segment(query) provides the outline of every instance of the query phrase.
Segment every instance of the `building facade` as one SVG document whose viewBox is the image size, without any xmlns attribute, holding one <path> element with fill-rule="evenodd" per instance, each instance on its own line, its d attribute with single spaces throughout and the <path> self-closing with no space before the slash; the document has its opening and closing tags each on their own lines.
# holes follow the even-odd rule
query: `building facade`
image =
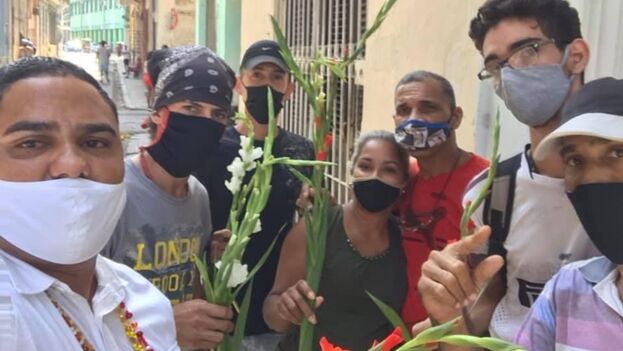
<svg viewBox="0 0 623 351">
<path fill-rule="evenodd" d="M 160 0 L 153 4 L 155 27 L 155 33 L 154 48 L 159 48 L 165 45 L 170 47 L 190 45 L 196 44 L 196 0 Z"/>
<path fill-rule="evenodd" d="M 496 110 L 501 110 L 501 153 L 504 158 L 520 151 L 528 140 L 528 128 L 520 124 L 507 110 L 488 84 L 479 82 L 476 75 L 482 66 L 482 58 L 467 35 L 469 23 L 485 0 L 440 0 L 436 1 L 398 1 L 381 27 L 368 41 L 365 53 L 347 74 L 347 79 L 340 84 L 333 123 L 335 136 L 331 160 L 337 164 L 327 171 L 327 184 L 338 201 L 344 201 L 348 195 L 348 161 L 352 153 L 353 143 L 361 132 L 376 129 L 393 130 L 394 94 L 395 85 L 403 75 L 414 70 L 428 70 L 445 76 L 454 87 L 458 105 L 463 107 L 464 119 L 457 134 L 459 144 L 464 149 L 486 155 L 489 148 L 489 127 Z M 340 57 L 343 49 L 350 49 L 367 25 L 372 21 L 385 0 L 255 0 L 241 2 L 240 46 L 242 53 L 254 41 L 274 37 L 268 16 L 273 15 L 279 19 L 298 63 L 304 67 L 317 50 L 328 56 Z M 580 14 L 583 33 L 591 48 L 591 61 L 585 76 L 587 80 L 605 76 L 623 77 L 623 5 L 621 0 L 569 0 Z M 282 126 L 306 136 L 311 132 L 311 112 L 306 104 L 303 92 L 298 89 L 285 108 L 281 120 Z"/>
<path fill-rule="evenodd" d="M 0 0 L 0 65 L 5 64 L 10 61 L 11 55 L 11 30 L 10 21 L 11 1 L 7 0 Z"/>
<path fill-rule="evenodd" d="M 20 57 L 20 43 L 22 39 L 26 39 L 34 44 L 38 56 L 57 56 L 62 35 L 59 29 L 59 19 L 67 1 L 57 0 L 0 0 L 0 24 L 1 28 L 0 39 L 0 65 Z"/>
<path fill-rule="evenodd" d="M 125 7 L 116 0 L 69 0 L 70 22 L 70 33 L 71 39 L 75 39 L 89 41 L 92 43 L 97 43 L 103 40 L 107 41 L 111 45 L 120 42 L 126 42 L 126 25 L 125 21 L 126 11 Z"/>
</svg>

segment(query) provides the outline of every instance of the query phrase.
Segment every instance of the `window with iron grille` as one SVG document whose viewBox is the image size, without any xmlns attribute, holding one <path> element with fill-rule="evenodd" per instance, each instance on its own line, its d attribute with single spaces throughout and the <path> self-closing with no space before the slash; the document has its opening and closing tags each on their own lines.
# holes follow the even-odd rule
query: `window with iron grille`
<svg viewBox="0 0 623 351">
<path fill-rule="evenodd" d="M 304 71 L 317 52 L 330 57 L 342 57 L 345 50 L 352 51 L 366 27 L 367 0 L 282 0 L 280 5 L 281 13 L 281 24 L 296 61 Z M 326 169 L 326 184 L 331 193 L 339 203 L 344 203 L 349 199 L 348 182 L 350 170 L 349 165 L 355 142 L 360 133 L 361 125 L 364 87 L 355 83 L 356 72 L 353 66 L 346 71 L 346 79 L 338 83 L 332 126 L 334 136 L 332 151 L 327 160 L 336 164 Z M 298 86 L 281 115 L 281 125 L 290 131 L 309 137 L 311 137 L 313 117 L 303 90 Z"/>
</svg>

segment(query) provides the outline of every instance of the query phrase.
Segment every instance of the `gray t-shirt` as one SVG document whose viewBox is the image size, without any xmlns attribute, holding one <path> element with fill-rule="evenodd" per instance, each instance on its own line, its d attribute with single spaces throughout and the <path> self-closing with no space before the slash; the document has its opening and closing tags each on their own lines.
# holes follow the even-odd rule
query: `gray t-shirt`
<svg viewBox="0 0 623 351">
<path fill-rule="evenodd" d="M 100 65 L 108 65 L 111 53 L 111 50 L 107 47 L 102 47 L 100 46 L 97 50 L 97 57 Z"/>
<path fill-rule="evenodd" d="M 188 181 L 188 195 L 183 198 L 176 198 L 164 192 L 154 183 L 146 177 L 130 158 L 125 160 L 125 182 L 127 190 L 127 202 L 123 213 L 111 239 L 102 252 L 103 255 L 132 268 L 149 280 L 168 297 L 173 304 L 192 299 L 193 286 L 192 285 L 195 272 L 191 259 L 192 255 L 201 255 L 208 241 L 212 228 L 208 193 L 198 180 L 191 176 Z"/>
</svg>

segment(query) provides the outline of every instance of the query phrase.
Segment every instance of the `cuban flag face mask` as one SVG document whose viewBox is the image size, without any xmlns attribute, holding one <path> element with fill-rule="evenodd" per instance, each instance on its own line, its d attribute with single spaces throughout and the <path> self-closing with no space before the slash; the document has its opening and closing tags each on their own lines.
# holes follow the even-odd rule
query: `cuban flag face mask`
<svg viewBox="0 0 623 351">
<path fill-rule="evenodd" d="M 411 151 L 417 151 L 429 149 L 446 142 L 451 133 L 451 129 L 449 123 L 432 123 L 413 119 L 409 119 L 397 127 L 395 131 L 395 136 L 397 141 L 405 146 Z"/>
</svg>

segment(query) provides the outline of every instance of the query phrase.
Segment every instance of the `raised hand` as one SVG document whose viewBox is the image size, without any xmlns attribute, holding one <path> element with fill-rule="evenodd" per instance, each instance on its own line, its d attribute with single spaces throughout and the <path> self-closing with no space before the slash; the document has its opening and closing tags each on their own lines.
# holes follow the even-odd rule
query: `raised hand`
<svg viewBox="0 0 623 351">
<path fill-rule="evenodd" d="M 487 225 L 480 228 L 473 234 L 447 246 L 441 251 L 431 251 L 428 260 L 422 265 L 422 275 L 418 284 L 418 289 L 422 297 L 422 302 L 432 321 L 441 323 L 449 321 L 459 315 L 461 307 L 467 307 L 475 301 L 479 293 L 504 264 L 503 258 L 497 255 L 489 256 L 473 268 L 467 263 L 467 256 L 476 251 L 486 243 L 490 234 L 490 229 Z"/>
</svg>

